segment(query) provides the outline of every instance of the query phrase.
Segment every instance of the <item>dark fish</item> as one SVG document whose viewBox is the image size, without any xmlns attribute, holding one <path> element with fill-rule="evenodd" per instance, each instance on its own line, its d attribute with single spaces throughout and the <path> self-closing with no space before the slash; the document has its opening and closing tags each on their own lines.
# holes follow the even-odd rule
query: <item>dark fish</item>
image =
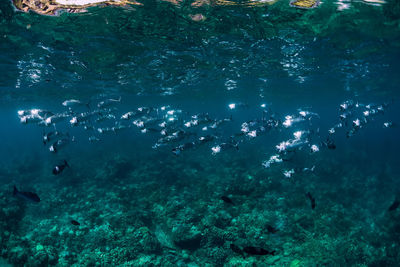
<svg viewBox="0 0 400 267">
<path fill-rule="evenodd" d="M 198 142 L 200 144 L 204 144 L 208 142 L 212 141 L 216 139 L 216 136 L 212 135 L 205 135 L 207 136 L 203 136 L 199 137 Z"/>
<path fill-rule="evenodd" d="M 53 168 L 52 172 L 54 175 L 58 175 L 59 174 L 67 167 L 69 167 L 69 166 L 66 160 L 64 160 L 64 164 L 62 165 L 57 165 Z"/>
<path fill-rule="evenodd" d="M 49 150 L 50 152 L 57 153 L 59 149 L 60 148 L 64 146 L 68 143 L 69 143 L 69 139 L 65 138 L 58 140 L 52 144 L 49 148 Z"/>
<path fill-rule="evenodd" d="M 57 135 L 57 131 L 52 132 L 46 133 L 44 131 L 43 136 L 43 144 L 46 145 L 46 143 L 50 141 L 52 136 L 55 135 Z"/>
<path fill-rule="evenodd" d="M 327 140 L 328 141 L 324 142 L 324 144 L 327 148 L 332 150 L 336 149 L 336 146 L 332 139 L 327 138 Z"/>
<path fill-rule="evenodd" d="M 182 150 L 178 147 L 172 149 L 172 153 L 173 153 L 178 156 L 179 156 Z"/>
<path fill-rule="evenodd" d="M 292 161 L 296 154 L 296 150 L 286 150 L 288 151 L 284 151 L 281 156 L 280 156 L 283 162 L 288 162 Z"/>
<path fill-rule="evenodd" d="M 392 128 L 396 126 L 397 125 L 392 122 L 385 122 L 384 124 L 383 122 L 383 127 L 386 128 Z"/>
<path fill-rule="evenodd" d="M 69 138 L 69 133 L 64 133 L 57 131 L 53 131 L 46 133 L 47 132 L 43 132 L 43 144 L 45 145 L 50 142 L 54 139 L 58 137 L 62 137 L 64 136 Z"/>
<path fill-rule="evenodd" d="M 249 247 L 244 247 L 243 251 L 251 255 L 275 255 L 276 251 L 275 250 L 271 251 L 269 251 L 259 247 L 247 246 Z"/>
<path fill-rule="evenodd" d="M 183 151 L 189 149 L 194 148 L 196 144 L 195 142 L 190 142 L 186 143 L 172 149 L 172 151 L 175 155 L 179 155 L 181 151 Z"/>
<path fill-rule="evenodd" d="M 229 204 L 234 205 L 233 201 L 228 197 L 226 196 L 221 196 L 221 198 L 220 199 L 224 201 L 224 202 Z"/>
<path fill-rule="evenodd" d="M 227 150 L 225 149 L 236 148 L 234 149 L 239 150 L 238 142 L 234 143 L 234 142 L 230 143 L 222 143 L 219 145 L 221 148 L 221 150 Z"/>
<path fill-rule="evenodd" d="M 76 225 L 74 226 L 78 226 L 81 224 L 79 222 L 75 220 L 71 220 L 71 224 Z"/>
<path fill-rule="evenodd" d="M 246 103 L 238 102 L 240 103 L 232 103 L 228 105 L 229 109 L 233 110 L 231 109 L 242 108 L 247 108 L 250 106 Z"/>
<path fill-rule="evenodd" d="M 153 107 L 141 107 L 137 108 L 137 114 L 148 114 L 155 110 Z"/>
<path fill-rule="evenodd" d="M 213 124 L 209 125 L 210 128 L 215 129 L 219 127 L 219 126 L 232 121 L 232 114 L 229 118 L 225 118 L 220 120 L 215 120 Z"/>
<path fill-rule="evenodd" d="M 312 196 L 310 192 L 309 192 L 305 195 L 310 199 L 311 203 L 311 208 L 314 209 L 315 209 L 316 205 L 315 200 Z"/>
<path fill-rule="evenodd" d="M 145 128 L 141 131 L 144 132 L 153 132 L 158 133 L 161 131 L 159 129 L 153 128 Z"/>
<path fill-rule="evenodd" d="M 39 197 L 36 193 L 30 192 L 24 192 L 18 191 L 15 185 L 14 184 L 13 194 L 14 196 L 22 198 L 26 200 L 28 200 L 34 202 L 40 202 L 40 198 Z"/>
<path fill-rule="evenodd" d="M 268 232 L 273 234 L 277 232 L 279 230 L 270 225 L 267 225 L 267 228 Z"/>
<path fill-rule="evenodd" d="M 209 117 L 209 114 L 207 113 L 204 113 L 200 114 L 192 115 L 191 118 L 197 122 L 197 125 L 202 125 L 208 123 L 209 123 L 213 120 Z"/>
<path fill-rule="evenodd" d="M 242 250 L 241 248 L 240 250 L 240 247 L 232 243 L 230 245 L 231 250 L 235 252 L 236 253 L 240 254 L 240 255 L 244 256 L 244 254 Z"/>
<path fill-rule="evenodd" d="M 186 133 L 184 132 L 186 131 L 179 130 L 175 132 L 174 132 L 171 134 L 159 139 L 157 142 L 159 144 L 164 144 L 166 143 L 179 141 L 185 138 Z"/>
<path fill-rule="evenodd" d="M 389 211 L 393 211 L 397 209 L 400 205 L 400 201 L 396 200 L 391 204 L 391 205 L 388 210 Z"/>
</svg>

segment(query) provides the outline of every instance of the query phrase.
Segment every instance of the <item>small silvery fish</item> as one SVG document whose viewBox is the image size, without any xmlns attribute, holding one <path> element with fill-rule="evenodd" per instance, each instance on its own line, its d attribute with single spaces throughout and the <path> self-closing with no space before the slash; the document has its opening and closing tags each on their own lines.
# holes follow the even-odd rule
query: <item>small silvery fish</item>
<svg viewBox="0 0 400 267">
<path fill-rule="evenodd" d="M 97 106 L 99 108 L 104 108 L 114 104 L 122 102 L 121 101 L 121 97 L 117 98 L 119 99 L 107 99 L 98 103 Z"/>
<path fill-rule="evenodd" d="M 63 106 L 68 107 L 73 106 L 80 105 L 84 104 L 80 101 L 75 99 L 71 99 L 69 100 L 65 100 L 62 104 Z"/>
<path fill-rule="evenodd" d="M 89 102 L 90 104 L 90 100 L 88 103 L 85 103 L 79 100 L 73 99 L 69 99 L 71 100 L 65 100 L 62 104 L 63 106 L 71 108 L 76 107 L 85 106 L 89 109 L 90 109 Z"/>
</svg>

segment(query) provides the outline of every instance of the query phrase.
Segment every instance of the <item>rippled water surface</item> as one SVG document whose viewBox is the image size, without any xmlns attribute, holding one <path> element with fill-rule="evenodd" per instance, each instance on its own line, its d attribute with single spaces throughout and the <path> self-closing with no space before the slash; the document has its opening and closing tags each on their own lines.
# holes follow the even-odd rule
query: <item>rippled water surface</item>
<svg viewBox="0 0 400 267">
<path fill-rule="evenodd" d="M 47 16 L 17 11 L 8 0 L 0 2 L 0 180 L 0 249 L 3 260 L 13 266 L 247 266 L 312 266 L 319 265 L 362 266 L 395 266 L 399 260 L 400 196 L 399 141 L 400 5 L 398 1 L 325 1 L 316 8 L 308 10 L 294 8 L 285 0 L 270 5 L 248 7 L 244 5 L 222 6 L 216 3 L 198 8 L 185 1 L 177 5 L 161 1 L 147 1 L 136 7 L 92 7 L 85 13 Z M 12 193 L 14 185 L 20 192 L 30 192 L 40 197 L 39 203 Z M 55 176 L 53 168 L 63 166 L 64 159 L 70 165 Z M 267 255 L 255 255 L 254 247 L 265 249 Z M 76 106 L 61 103 L 72 99 L 80 101 Z M 202 14 L 204 21 L 193 21 L 194 14 Z M 66 145 L 56 144 L 57 140 L 64 140 Z"/>
</svg>

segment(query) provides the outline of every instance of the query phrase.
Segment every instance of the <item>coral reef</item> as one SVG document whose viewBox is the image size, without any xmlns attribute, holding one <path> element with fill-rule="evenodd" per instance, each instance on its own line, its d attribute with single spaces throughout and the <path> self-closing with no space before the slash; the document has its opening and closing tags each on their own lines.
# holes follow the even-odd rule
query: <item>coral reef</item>
<svg viewBox="0 0 400 267">
<path fill-rule="evenodd" d="M 87 266 L 253 266 L 294 266 L 329 265 L 392 265 L 399 260 L 400 254 L 397 249 L 399 222 L 399 212 L 387 212 L 390 200 L 379 197 L 379 190 L 391 191 L 387 184 L 395 183 L 390 177 L 390 169 L 385 169 L 381 175 L 385 175 L 385 182 L 373 175 L 361 177 L 358 170 L 332 160 L 321 159 L 320 166 L 326 165 L 332 179 L 329 185 L 324 179 L 324 171 L 313 173 L 313 185 L 303 177 L 296 177 L 296 181 L 282 180 L 281 176 L 256 167 L 250 169 L 242 168 L 239 159 L 227 154 L 227 160 L 238 163 L 229 168 L 220 168 L 212 174 L 206 175 L 209 169 L 215 169 L 218 164 L 204 157 L 201 168 L 196 168 L 173 158 L 165 160 L 167 173 L 183 175 L 173 181 L 159 180 L 163 169 L 155 170 L 147 157 L 133 168 L 127 168 L 129 158 L 116 154 L 108 161 L 84 174 L 97 179 L 84 179 L 78 184 L 69 178 L 52 186 L 38 190 L 44 200 L 39 204 L 28 203 L 4 193 L 11 190 L 11 183 L 3 184 L 0 197 L 1 237 L 1 256 L 14 266 L 68 266 L 72 265 Z M 229 247 L 232 243 L 239 247 L 254 246 L 276 251 L 275 255 L 258 256 L 235 252 Z M 312 210 L 305 194 L 305 188 L 313 191 L 316 199 L 316 208 Z M 221 194 L 227 194 L 234 201 L 233 205 L 219 200 Z M 71 223 L 72 218 L 81 224 L 75 225 Z M 364 190 L 366 186 L 377 190 Z M 277 230 L 272 233 L 269 226 Z M 344 176 L 342 169 L 347 168 Z M 289 186 L 282 190 L 287 182 Z M 77 173 L 68 176 L 81 175 Z M 123 175 L 121 169 L 126 170 Z M 336 168 L 339 163 L 342 167 Z"/>
</svg>

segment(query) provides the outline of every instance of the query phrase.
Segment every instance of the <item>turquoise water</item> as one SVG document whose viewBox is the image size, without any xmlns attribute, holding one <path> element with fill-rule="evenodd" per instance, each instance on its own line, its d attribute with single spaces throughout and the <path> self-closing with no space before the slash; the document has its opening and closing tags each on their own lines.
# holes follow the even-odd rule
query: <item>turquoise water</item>
<svg viewBox="0 0 400 267">
<path fill-rule="evenodd" d="M 136 8 L 95 7 L 82 14 L 64 13 L 57 17 L 16 11 L 8 1 L 0 2 L 0 134 L 1 140 L 0 151 L 0 227 L 1 265 L 24 266 L 366 266 L 396 266 L 400 259 L 399 210 L 395 204 L 400 198 L 399 141 L 400 5 L 395 0 L 376 6 L 358 2 L 344 2 L 352 6 L 338 11 L 339 3 L 326 1 L 313 10 L 302 10 L 290 7 L 288 1 L 282 0 L 273 5 L 248 8 L 241 6 L 211 6 L 195 9 L 185 2 L 178 6 L 163 2 L 149 1 Z M 32 195 L 13 194 L 14 184 L 19 191 L 35 193 L 41 202 L 32 201 Z M 244 247 L 258 247 L 268 251 L 267 255 L 256 255 Z M 207 18 L 201 22 L 191 21 L 189 14 L 201 13 Z M 55 167 L 62 168 L 64 160 L 69 164 L 57 175 L 52 174 Z M 63 106 L 63 101 L 80 100 L 76 106 Z M 128 112 L 133 112 L 128 119 L 121 117 Z M 54 144 L 58 153 L 49 151 Z M 50 141 L 43 142 L 43 136 L 49 136 Z M 64 146 L 55 143 L 63 139 Z"/>
</svg>

